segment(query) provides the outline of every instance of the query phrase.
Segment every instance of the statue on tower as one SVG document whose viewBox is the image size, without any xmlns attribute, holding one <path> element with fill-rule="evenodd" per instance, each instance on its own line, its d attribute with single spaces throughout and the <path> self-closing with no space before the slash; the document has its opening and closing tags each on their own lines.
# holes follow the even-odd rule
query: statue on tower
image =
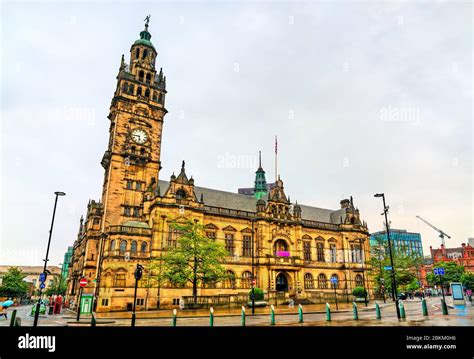
<svg viewBox="0 0 474 359">
<path fill-rule="evenodd" d="M 145 26 L 148 27 L 149 21 L 151 17 L 150 13 L 148 16 L 147 15 L 144 21 L 145 21 Z"/>
</svg>

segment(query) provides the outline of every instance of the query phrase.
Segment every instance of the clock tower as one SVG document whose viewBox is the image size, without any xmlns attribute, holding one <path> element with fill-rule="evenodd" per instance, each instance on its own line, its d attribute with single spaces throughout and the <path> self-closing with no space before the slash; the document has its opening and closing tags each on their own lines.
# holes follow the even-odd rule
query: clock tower
<svg viewBox="0 0 474 359">
<path fill-rule="evenodd" d="M 161 136 L 164 116 L 168 112 L 165 108 L 166 80 L 161 68 L 158 73 L 156 67 L 157 51 L 150 40 L 152 36 L 148 30 L 148 24 L 149 18 L 147 17 L 144 31 L 140 31 L 140 38 L 131 46 L 128 64 L 126 63 L 123 54 L 117 78 L 117 84 L 110 108 L 109 118 L 110 122 L 108 147 L 104 154 L 101 163 L 105 170 L 102 195 L 103 211 L 102 232 L 106 233 L 109 227 L 123 224 L 130 221 L 139 222 L 143 220 L 143 204 L 144 194 L 147 188 L 157 183 L 160 169 Z"/>
</svg>

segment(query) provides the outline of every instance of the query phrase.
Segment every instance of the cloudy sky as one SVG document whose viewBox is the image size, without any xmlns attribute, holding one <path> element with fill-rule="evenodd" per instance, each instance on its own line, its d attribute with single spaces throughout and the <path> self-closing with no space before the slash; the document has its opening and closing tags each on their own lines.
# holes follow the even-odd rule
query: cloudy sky
<svg viewBox="0 0 474 359">
<path fill-rule="evenodd" d="M 372 194 L 385 191 L 393 227 L 422 233 L 425 254 L 440 243 L 436 232 L 414 217 L 419 214 L 452 236 L 447 245 L 456 247 L 473 235 L 472 6 L 469 2 L 285 2 L 126 2 L 52 2 L 1 2 L 1 195 L 0 264 L 41 265 L 45 254 L 54 199 L 53 191 L 61 190 L 68 194 L 59 201 L 50 255 L 52 265 L 60 263 L 67 248 L 76 238 L 79 220 L 90 198 L 99 199 L 104 174 L 100 162 L 108 140 L 108 112 L 122 53 L 128 58 L 131 44 L 138 38 L 146 15 L 151 14 L 150 30 L 158 55 L 157 63 L 167 75 L 167 109 L 163 137 L 161 179 L 168 179 L 185 158 L 188 175 L 194 175 L 196 185 L 231 191 L 252 186 L 260 149 L 268 181 L 274 178 L 274 135 L 278 135 L 280 173 L 292 201 L 325 208 L 339 208 L 339 200 L 352 195 L 371 231 L 382 230 L 382 202 Z"/>
</svg>

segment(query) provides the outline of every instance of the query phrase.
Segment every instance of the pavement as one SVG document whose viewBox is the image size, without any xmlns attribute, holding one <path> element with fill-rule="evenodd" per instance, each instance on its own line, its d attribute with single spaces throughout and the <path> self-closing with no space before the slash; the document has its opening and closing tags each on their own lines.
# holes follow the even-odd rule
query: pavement
<svg viewBox="0 0 474 359">
<path fill-rule="evenodd" d="M 275 320 L 276 326 L 323 326 L 327 327 L 338 326 L 474 326 L 474 308 L 470 302 L 465 306 L 453 306 L 450 298 L 447 298 L 449 315 L 442 315 L 440 298 L 428 298 L 427 303 L 429 315 L 423 317 L 421 301 L 417 299 L 405 301 L 406 320 L 396 318 L 395 304 L 391 301 L 379 303 L 381 309 L 382 319 L 376 319 L 375 306 L 373 300 L 366 308 L 363 302 L 358 304 L 359 320 L 353 320 L 353 303 L 339 303 L 337 312 L 335 305 L 331 303 L 331 321 L 326 321 L 325 305 L 309 305 L 303 306 L 303 323 L 299 323 L 298 307 L 279 306 L 275 307 Z M 39 326 L 90 326 L 90 316 L 81 315 L 81 321 L 77 323 L 75 312 L 65 309 L 62 314 L 39 316 Z M 136 326 L 172 326 L 172 310 L 161 310 L 158 311 L 137 312 Z M 179 310 L 177 317 L 177 326 L 210 326 L 209 310 Z M 241 326 L 241 308 L 214 308 L 214 326 Z M 246 326 L 271 326 L 270 313 L 270 307 L 264 308 L 256 308 L 254 317 L 251 313 L 251 309 L 246 308 Z M 116 312 L 97 319 L 97 326 L 130 326 L 131 312 Z M 13 309 L 17 309 L 17 317 L 21 318 L 23 326 L 33 326 L 33 317 L 29 316 L 31 305 L 9 308 L 9 319 Z M 9 326 L 9 320 L 0 319 L 0 326 Z"/>
</svg>

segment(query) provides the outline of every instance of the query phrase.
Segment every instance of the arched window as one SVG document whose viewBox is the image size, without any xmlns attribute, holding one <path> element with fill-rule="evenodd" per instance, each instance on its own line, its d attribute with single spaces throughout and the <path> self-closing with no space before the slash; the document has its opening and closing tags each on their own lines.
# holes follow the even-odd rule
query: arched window
<svg viewBox="0 0 474 359">
<path fill-rule="evenodd" d="M 331 277 L 331 284 L 332 287 L 339 288 L 339 279 L 337 274 L 333 274 Z M 336 279 L 336 280 L 334 283 L 332 280 L 333 280 Z"/>
<path fill-rule="evenodd" d="M 179 189 L 176 193 L 176 199 L 185 199 L 187 196 L 187 194 L 185 190 L 181 189 Z"/>
<path fill-rule="evenodd" d="M 127 248 L 127 242 L 126 240 L 122 240 L 120 243 L 120 253 L 123 254 L 124 254 Z"/>
<path fill-rule="evenodd" d="M 151 80 L 151 75 L 152 74 L 148 73 L 146 75 L 146 83 L 149 84 L 150 84 Z"/>
<path fill-rule="evenodd" d="M 111 240 L 110 243 L 109 249 L 110 251 L 114 251 L 115 249 L 115 240 Z"/>
<path fill-rule="evenodd" d="M 356 286 L 361 286 L 361 288 L 364 284 L 363 283 L 363 277 L 359 274 L 358 273 L 355 277 L 355 282 Z"/>
<path fill-rule="evenodd" d="M 157 99 L 157 92 L 155 91 L 154 90 L 152 98 L 154 102 L 155 101 L 156 103 Z"/>
<path fill-rule="evenodd" d="M 318 288 L 321 289 L 327 289 L 327 279 L 325 275 L 326 274 L 320 274 L 318 277 Z"/>
<path fill-rule="evenodd" d="M 144 71 L 140 71 L 139 74 L 139 81 L 142 82 L 143 82 L 144 78 Z"/>
<path fill-rule="evenodd" d="M 137 243 L 136 241 L 132 241 L 131 246 L 131 253 L 132 253 L 136 254 L 137 250 Z"/>
<path fill-rule="evenodd" d="M 143 57 L 141 58 L 145 59 L 148 55 L 148 51 L 146 48 L 143 53 Z"/>
<path fill-rule="evenodd" d="M 140 87 L 138 87 L 137 92 L 137 96 L 142 96 L 142 88 Z"/>
<path fill-rule="evenodd" d="M 122 272 L 117 272 L 115 276 L 115 287 L 125 287 L 126 278 L 126 274 Z"/>
<path fill-rule="evenodd" d="M 251 286 L 252 274 L 250 271 L 246 271 L 242 273 L 241 286 L 243 288 L 250 288 Z"/>
<path fill-rule="evenodd" d="M 235 284 L 235 274 L 233 271 L 229 270 L 226 272 L 226 276 L 223 283 L 223 288 L 234 289 L 235 289 L 236 285 Z"/>
<path fill-rule="evenodd" d="M 145 92 L 145 97 L 149 98 L 150 96 L 150 92 L 148 88 Z"/>
<path fill-rule="evenodd" d="M 290 255 L 288 246 L 285 240 L 281 239 L 279 239 L 274 243 L 275 256 L 280 257 L 289 257 Z"/>
<path fill-rule="evenodd" d="M 158 102 L 161 104 L 163 104 L 163 96 L 160 92 L 158 99 Z"/>
<path fill-rule="evenodd" d="M 312 274 L 308 273 L 306 273 L 304 277 L 304 288 L 307 289 L 314 289 L 314 282 Z"/>
<path fill-rule="evenodd" d="M 141 247 L 141 251 L 142 253 L 146 253 L 147 251 L 147 242 L 142 242 Z"/>
<path fill-rule="evenodd" d="M 122 87 L 122 92 L 124 93 L 128 93 L 128 84 L 126 83 L 124 83 Z"/>
<path fill-rule="evenodd" d="M 140 55 L 140 50 L 138 47 L 136 50 L 136 54 L 135 58 L 138 59 Z"/>
<path fill-rule="evenodd" d="M 317 254 L 317 261 L 322 262 L 324 262 L 325 261 L 324 256 L 324 247 L 323 243 L 320 243 L 320 242 L 316 244 Z"/>
<path fill-rule="evenodd" d="M 132 83 L 129 87 L 128 92 L 129 94 L 133 95 L 134 93 L 134 86 Z"/>
</svg>

